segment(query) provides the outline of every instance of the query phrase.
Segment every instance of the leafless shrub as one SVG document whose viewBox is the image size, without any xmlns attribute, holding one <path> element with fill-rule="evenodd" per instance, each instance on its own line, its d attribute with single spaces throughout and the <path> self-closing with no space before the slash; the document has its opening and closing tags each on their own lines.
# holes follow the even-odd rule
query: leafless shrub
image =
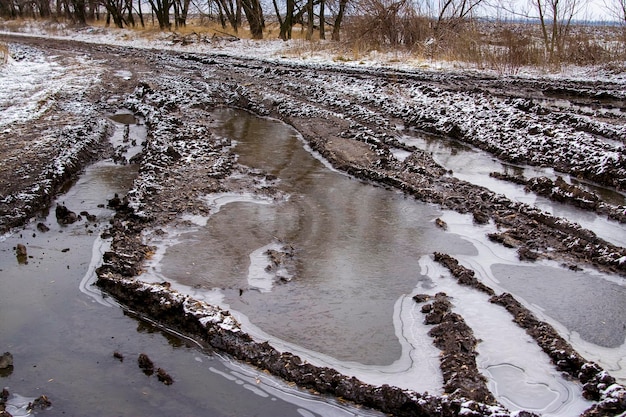
<svg viewBox="0 0 626 417">
<path fill-rule="evenodd" d="M 528 66 L 539 66 L 543 65 L 545 55 L 543 46 L 533 37 L 531 31 L 517 25 L 510 24 L 499 27 L 487 36 L 481 46 L 481 62 L 474 62 L 478 65 L 495 69 L 502 73 L 512 74 L 518 72 L 521 67 Z"/>
<path fill-rule="evenodd" d="M 344 26 L 345 30 L 348 34 L 348 40 L 359 43 L 367 48 L 376 49 L 383 47 L 396 47 L 404 44 L 404 25 L 406 16 L 409 12 L 410 4 L 407 0 L 361 0 L 359 3 L 359 13 L 346 22 Z"/>
<path fill-rule="evenodd" d="M 606 62 L 610 60 L 609 52 L 605 46 L 601 45 L 595 40 L 584 34 L 578 34 L 569 38 L 565 42 L 565 47 L 560 57 L 562 62 L 572 63 L 579 65 L 592 65 Z"/>
</svg>

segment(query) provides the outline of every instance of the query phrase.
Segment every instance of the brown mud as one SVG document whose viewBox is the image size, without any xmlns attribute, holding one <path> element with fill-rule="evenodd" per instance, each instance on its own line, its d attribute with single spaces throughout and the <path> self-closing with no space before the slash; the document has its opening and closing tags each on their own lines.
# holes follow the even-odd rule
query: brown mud
<svg viewBox="0 0 626 417">
<path fill-rule="evenodd" d="M 551 107 L 540 108 L 533 100 L 545 98 L 544 92 L 574 91 L 573 95 L 602 102 L 605 96 L 590 96 L 590 90 L 603 89 L 611 102 L 623 100 L 619 86 L 609 83 L 589 85 L 580 81 L 510 80 L 468 75 L 386 71 L 308 67 L 221 56 L 144 50 L 43 39 L 2 36 L 3 41 L 26 44 L 48 55 L 69 56 L 79 51 L 103 62 L 108 70 L 84 100 L 94 110 L 85 120 L 72 120 L 81 127 L 70 131 L 53 117 L 62 107 L 53 108 L 43 118 L 55 140 L 47 148 L 30 151 L 22 143 L 35 140 L 42 127 L 35 123 L 1 135 L 0 156 L 5 163 L 0 170 L 2 231 L 19 226 L 48 207 L 52 200 L 89 162 L 113 153 L 105 139 L 109 131 L 104 116 L 125 107 L 145 119 L 149 134 L 143 152 L 134 162 L 139 163 L 139 176 L 130 194 L 110 204 L 119 212 L 106 234 L 113 242 L 98 273 L 98 285 L 132 311 L 197 338 L 201 342 L 314 391 L 335 396 L 396 415 L 423 416 L 489 415 L 493 399 L 479 376 L 472 372 L 458 387 L 448 379 L 450 390 L 459 393 L 459 398 L 430 396 L 388 386 L 374 387 L 329 369 L 312 366 L 291 353 L 281 353 L 268 344 L 256 341 L 235 326 L 227 326 L 228 314 L 171 291 L 168 284 L 148 285 L 140 281 L 145 261 L 154 250 L 143 242 L 143 230 L 157 230 L 176 220 L 180 212 L 207 214 L 209 210 L 198 197 L 215 192 L 253 190 L 259 174 L 238 165 L 230 149 L 230 142 L 213 134 L 209 111 L 219 106 L 238 107 L 261 116 L 272 116 L 298 129 L 308 145 L 338 169 L 358 178 L 400 190 L 418 200 L 463 213 L 471 213 L 477 223 L 495 222 L 499 230 L 489 238 L 504 245 L 517 248 L 521 259 L 554 259 L 572 268 L 587 266 L 626 277 L 626 249 L 608 243 L 578 225 L 452 177 L 427 154 L 398 143 L 393 126 L 397 123 L 473 142 L 458 126 L 437 127 L 435 121 L 399 114 L 374 100 L 370 104 L 346 95 L 329 99 L 322 80 L 333 78 L 336 82 L 357 83 L 366 80 L 376 87 L 401 89 L 411 85 L 481 96 L 508 91 L 507 98 L 528 100 L 525 105 L 536 115 L 546 111 L 545 123 L 553 121 Z M 624 388 L 602 398 L 609 377 L 597 365 L 584 362 L 558 335 L 505 295 L 492 300 L 505 306 L 551 356 L 558 367 L 584 382 L 586 395 L 600 402 L 584 415 L 617 415 L 626 409 Z M 615 175 L 621 167 L 603 177 L 581 168 L 582 160 L 575 166 L 555 165 L 564 172 L 575 172 L 603 184 L 622 186 L 626 179 Z M 442 254 L 438 257 L 457 278 L 477 287 L 472 271 L 458 268 L 454 260 Z M 442 344 L 459 346 L 472 358 L 472 329 L 463 329 L 460 340 Z M 65 160 L 62 172 L 49 169 L 63 148 L 78 149 Z M 505 149 L 493 149 L 474 143 L 506 160 L 533 162 L 533 158 L 508 157 Z M 394 158 L 389 147 L 405 148 L 413 153 L 404 162 Z M 132 69 L 134 75 L 128 81 L 110 75 L 115 71 Z M 462 318 L 443 311 L 452 321 L 450 327 L 462 323 Z M 443 375 L 462 366 L 452 360 Z M 26 198 L 17 198 L 24 190 L 35 190 Z M 576 114 L 567 116 L 576 124 L 580 118 Z M 241 174 L 236 182 L 229 180 L 234 173 Z M 207 321 L 208 311 L 219 317 Z M 611 130 L 605 138 L 615 139 Z"/>
</svg>

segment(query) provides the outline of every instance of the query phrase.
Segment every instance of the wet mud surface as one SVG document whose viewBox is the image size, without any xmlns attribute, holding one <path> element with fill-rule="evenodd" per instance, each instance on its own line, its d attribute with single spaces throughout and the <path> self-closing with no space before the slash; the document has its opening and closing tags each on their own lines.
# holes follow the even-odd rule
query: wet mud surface
<svg viewBox="0 0 626 417">
<path fill-rule="evenodd" d="M 168 283 L 147 284 L 140 281 L 146 262 L 156 251 L 145 239 L 145 233 L 185 222 L 179 213 L 208 216 L 211 210 L 201 198 L 216 193 L 251 193 L 268 199 L 280 199 L 271 174 L 239 165 L 230 140 L 216 134 L 210 113 L 218 107 L 235 107 L 286 122 L 300 132 L 306 144 L 337 169 L 356 178 L 398 190 L 418 200 L 461 213 L 471 213 L 476 224 L 494 223 L 498 230 L 489 235 L 490 240 L 517 250 L 520 259 L 532 262 L 541 259 L 554 260 L 570 269 L 595 268 L 622 278 L 626 275 L 626 250 L 601 239 L 591 231 L 484 188 L 454 178 L 428 154 L 399 142 L 397 125 L 455 138 L 487 151 L 508 162 L 549 166 L 584 180 L 619 189 L 626 188 L 626 160 L 624 153 L 626 114 L 607 119 L 603 105 L 626 107 L 622 85 L 534 79 L 499 79 L 467 75 L 298 66 L 214 55 L 153 51 L 29 38 L 11 38 L 2 40 L 21 44 L 25 53 L 53 55 L 70 60 L 79 51 L 97 63 L 102 73 L 85 92 L 66 91 L 54 98 L 53 103 L 35 122 L 14 125 L 1 132 L 0 156 L 4 162 L 0 170 L 2 231 L 16 227 L 46 208 L 53 197 L 90 162 L 115 152 L 107 142 L 107 116 L 124 107 L 144 121 L 148 135 L 142 152 L 130 161 L 138 165 L 139 175 L 129 193 L 108 203 L 118 212 L 103 236 L 111 239 L 111 248 L 98 271 L 98 286 L 132 310 L 303 387 L 396 415 L 455 416 L 510 415 L 498 408 L 473 364 L 473 332 L 447 306 L 444 295 L 425 310 L 441 331 L 433 330 L 433 338 L 444 337 L 435 344 L 443 350 L 442 369 L 450 397 L 437 397 L 388 386 L 374 387 L 329 369 L 304 363 L 299 357 L 255 340 L 240 329 L 228 312 L 170 290 Z M 582 381 L 585 397 L 598 402 L 583 415 L 618 415 L 626 409 L 626 391 L 597 365 L 584 360 L 552 329 L 507 295 L 494 297 L 491 302 L 503 305 L 551 358 L 557 368 Z M 547 182 L 523 180 L 531 192 L 574 195 L 562 200 L 622 221 L 623 209 L 563 186 L 558 192 Z M 463 284 L 481 288 L 471 271 L 444 254 L 434 255 Z M 59 116 L 70 101 L 84 109 L 59 122 Z M 564 110 L 550 99 L 555 96 L 582 104 Z M 400 148 L 411 153 L 404 161 L 394 157 L 391 150 Z M 448 327 L 457 328 L 459 339 L 450 339 Z M 132 69 L 132 77 L 118 77 L 117 71 Z M 47 141 L 40 141 L 41 132 L 47 132 Z"/>
</svg>

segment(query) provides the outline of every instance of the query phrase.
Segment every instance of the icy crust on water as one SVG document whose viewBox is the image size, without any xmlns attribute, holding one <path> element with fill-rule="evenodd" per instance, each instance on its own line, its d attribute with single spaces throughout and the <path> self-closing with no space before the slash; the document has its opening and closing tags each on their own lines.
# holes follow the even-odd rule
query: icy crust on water
<svg viewBox="0 0 626 417">
<path fill-rule="evenodd" d="M 477 363 L 482 373 L 488 378 L 489 387 L 500 402 L 511 410 L 528 410 L 547 416 L 578 416 L 592 404 L 582 398 L 580 384 L 565 379 L 531 338 L 516 324 L 502 307 L 489 303 L 488 296 L 471 288 L 460 286 L 449 276 L 449 272 L 429 256 L 424 256 L 421 260 L 423 278 L 416 288 L 416 292 L 432 294 L 444 292 L 451 296 L 455 311 L 462 315 L 479 340 Z M 408 296 L 401 296 L 396 303 L 393 320 L 397 336 L 402 346 L 402 356 L 390 366 L 366 366 L 351 362 L 339 361 L 331 357 L 276 338 L 253 325 L 245 315 L 229 309 L 218 289 L 207 291 L 173 282 L 161 273 L 160 262 L 168 248 L 174 246 L 188 229 L 172 228 L 159 239 L 150 239 L 157 249 L 142 277 L 143 281 L 157 284 L 168 280 L 170 288 L 204 302 L 219 306 L 230 311 L 226 325 L 228 329 L 244 331 L 256 340 L 269 341 L 278 351 L 296 354 L 313 365 L 332 368 L 346 375 L 354 376 L 367 383 L 378 385 L 387 384 L 419 392 L 442 393 L 442 382 L 437 349 L 432 344 L 432 340 L 428 335 L 429 326 L 423 325 L 423 316 L 418 305 Z M 491 262 L 517 262 L 512 251 L 496 246 L 492 248 L 500 253 L 488 253 L 489 241 L 485 240 L 476 245 L 480 255 L 466 256 L 479 271 L 489 270 Z M 477 233 L 469 218 L 452 212 L 446 212 L 443 217 L 454 233 L 458 233 L 473 240 Z M 260 203 L 250 196 L 229 194 L 210 199 L 218 209 L 233 202 Z M 202 312 L 205 305 L 186 303 L 186 311 L 201 318 L 202 323 L 219 323 L 220 316 Z M 207 220 L 183 214 L 183 219 L 193 218 L 196 225 L 205 225 Z M 271 281 L 264 281 L 260 291 L 271 291 Z M 485 281 L 498 285 L 495 279 L 487 277 Z"/>
<path fill-rule="evenodd" d="M 463 264 L 476 272 L 481 281 L 499 293 L 508 291 L 493 274 L 493 265 L 529 265 L 520 262 L 515 251 L 489 241 L 486 235 L 493 226 L 489 225 L 484 225 L 480 234 L 476 232 L 476 227 L 469 216 L 450 211 L 445 211 L 442 217 L 447 224 L 450 232 L 458 234 L 473 244 L 479 252 L 478 256 L 457 255 L 456 257 Z M 555 327 L 564 338 L 585 358 L 597 362 L 613 376 L 622 382 L 626 382 L 626 339 L 620 346 L 613 348 L 608 348 L 583 340 L 578 333 L 572 331 L 555 319 L 547 314 L 546 309 L 538 305 L 530 304 L 521 297 L 515 297 L 534 313 L 537 317 Z M 589 274 L 612 283 L 622 286 L 626 285 L 623 278 L 605 274 L 592 270 L 584 270 Z M 546 261 L 536 262 L 536 267 L 541 265 L 553 268 L 557 271 L 563 270 L 556 262 Z"/>
<path fill-rule="evenodd" d="M 430 327 L 423 325 L 423 316 L 417 304 L 407 295 L 400 297 L 395 304 L 393 322 L 397 336 L 402 346 L 402 356 L 390 366 L 372 366 L 351 362 L 340 361 L 329 356 L 303 348 L 270 335 L 251 323 L 245 315 L 232 309 L 224 301 L 223 293 L 218 289 L 207 290 L 182 284 L 162 274 L 162 261 L 168 249 L 175 246 L 182 241 L 182 236 L 194 230 L 196 226 L 205 226 L 208 218 L 183 214 L 180 218 L 194 221 L 194 226 L 168 228 L 157 235 L 148 232 L 146 237 L 155 248 L 155 252 L 146 264 L 146 272 L 141 275 L 141 281 L 152 284 L 169 283 L 170 288 L 182 294 L 187 294 L 197 300 L 218 306 L 227 310 L 236 318 L 245 332 L 251 335 L 257 340 L 266 340 L 271 342 L 272 346 L 282 352 L 290 352 L 300 356 L 311 364 L 333 368 L 344 374 L 354 376 L 365 382 L 377 385 L 387 384 L 421 392 L 442 393 L 442 382 L 438 359 L 439 351 L 432 344 L 427 334 Z M 265 292 L 271 291 L 277 275 L 268 273 L 264 269 L 267 264 L 267 259 L 263 260 L 263 253 L 272 248 L 280 249 L 281 245 L 276 242 L 271 242 L 251 253 L 248 280 L 252 288 Z M 267 200 L 257 198 L 249 194 L 224 193 L 205 199 L 212 209 L 210 214 L 215 214 L 227 204 L 236 203 L 269 204 Z"/>
<path fill-rule="evenodd" d="M 626 224 L 617 222 L 606 217 L 566 204 L 559 203 L 537 195 L 526 190 L 524 186 L 492 178 L 489 173 L 505 171 L 522 172 L 525 177 L 546 177 L 554 180 L 561 174 L 548 167 L 536 167 L 525 165 L 514 166 L 509 164 L 505 164 L 494 157 L 473 147 L 450 140 L 436 139 L 414 132 L 411 134 L 402 134 L 399 141 L 405 145 L 415 147 L 431 154 L 434 160 L 447 170 L 451 171 L 453 176 L 459 179 L 479 186 L 486 187 L 495 193 L 505 195 L 508 199 L 533 206 L 556 217 L 562 217 L 579 224 L 585 228 L 592 231 L 601 238 L 618 246 L 626 247 Z M 397 149 L 393 154 L 401 161 L 405 160 L 412 153 Z M 570 176 L 564 175 L 565 179 L 571 183 Z M 619 196 L 618 191 L 613 193 Z M 626 200 L 624 195 L 622 201 Z"/>
<path fill-rule="evenodd" d="M 459 286 L 444 267 L 434 262 L 430 256 L 422 258 L 424 273 L 433 279 L 428 289 L 419 288 L 421 292 L 433 295 L 438 292 L 444 292 L 451 297 L 454 310 L 459 313 L 473 330 L 475 337 L 481 341 L 477 346 L 477 364 L 482 373 L 488 378 L 490 389 L 499 401 L 509 409 L 533 411 L 546 416 L 566 416 L 579 415 L 592 404 L 582 399 L 580 385 L 564 379 L 547 357 L 527 333 L 511 320 L 511 315 L 501 307 L 489 303 L 489 296 L 472 288 Z"/>
</svg>

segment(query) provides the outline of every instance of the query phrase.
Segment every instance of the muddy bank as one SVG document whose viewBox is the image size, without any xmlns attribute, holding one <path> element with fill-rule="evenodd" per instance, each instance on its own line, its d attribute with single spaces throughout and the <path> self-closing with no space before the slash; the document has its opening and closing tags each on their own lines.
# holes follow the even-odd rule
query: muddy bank
<svg viewBox="0 0 626 417">
<path fill-rule="evenodd" d="M 422 306 L 422 311 L 425 315 L 425 324 L 435 325 L 428 334 L 433 338 L 433 343 L 442 351 L 441 358 L 441 367 L 444 379 L 444 391 L 453 398 L 466 398 L 488 404 L 496 403 L 495 399 L 487 387 L 487 380 L 478 370 L 475 359 L 477 354 L 475 348 L 478 343 L 471 330 L 461 315 L 452 312 L 452 306 L 446 293 L 437 293 L 434 297 L 418 294 L 412 298 L 418 303 L 427 303 Z"/>
<path fill-rule="evenodd" d="M 504 181 L 508 181 L 517 184 L 524 185 L 526 190 L 548 198 L 552 200 L 572 205 L 598 214 L 621 223 L 626 223 L 626 211 L 623 206 L 618 206 L 604 202 L 596 193 L 587 191 L 575 185 L 567 183 L 562 177 L 558 176 L 554 181 L 545 177 L 524 178 L 523 176 L 517 176 L 505 174 L 497 172 L 492 172 L 490 176 Z"/>
<path fill-rule="evenodd" d="M 49 207 L 53 199 L 76 178 L 86 165 L 102 158 L 109 151 L 108 138 L 112 129 L 103 121 L 85 120 L 85 126 L 73 129 L 63 129 L 53 134 L 57 137 L 53 140 L 58 147 L 45 150 L 37 149 L 30 150 L 8 140 L 0 139 L 3 148 L 8 147 L 10 152 L 19 149 L 20 157 L 4 160 L 0 182 L 1 191 L 0 198 L 0 235 L 11 229 L 22 225 L 29 219 Z M 23 175 L 16 175 L 17 171 Z"/>
</svg>

